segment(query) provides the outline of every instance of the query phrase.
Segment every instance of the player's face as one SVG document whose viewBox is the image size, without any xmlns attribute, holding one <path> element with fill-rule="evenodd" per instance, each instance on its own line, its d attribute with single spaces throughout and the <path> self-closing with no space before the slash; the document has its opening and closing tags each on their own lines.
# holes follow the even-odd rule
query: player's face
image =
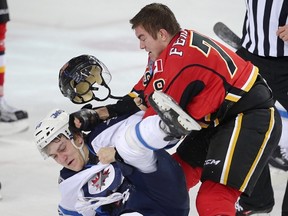
<svg viewBox="0 0 288 216">
<path fill-rule="evenodd" d="M 67 139 L 64 135 L 58 138 L 60 139 L 54 139 L 49 145 L 47 149 L 47 154 L 51 157 L 58 163 L 63 166 L 71 170 L 75 171 L 79 171 L 84 167 L 85 163 L 82 156 L 79 151 L 79 150 L 74 147 L 71 140 Z"/>
<path fill-rule="evenodd" d="M 157 39 L 155 39 L 140 25 L 141 26 L 137 26 L 135 29 L 134 28 L 136 37 L 139 39 L 140 43 L 140 49 L 144 49 L 148 52 L 149 56 L 152 61 L 155 61 L 166 47 L 167 47 L 168 43 L 165 41 L 163 39 L 161 35 L 162 35 L 160 31 L 157 34 Z"/>
</svg>

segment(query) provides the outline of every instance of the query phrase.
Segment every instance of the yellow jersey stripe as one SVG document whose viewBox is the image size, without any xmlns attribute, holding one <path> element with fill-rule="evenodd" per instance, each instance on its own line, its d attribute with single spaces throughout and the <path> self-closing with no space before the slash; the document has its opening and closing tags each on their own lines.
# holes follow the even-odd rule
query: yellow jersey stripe
<svg viewBox="0 0 288 216">
<path fill-rule="evenodd" d="M 240 191 L 242 191 L 243 192 L 247 186 L 248 183 L 255 169 L 255 168 L 259 161 L 267 144 L 267 142 L 270 136 L 271 136 L 271 132 L 272 132 L 275 121 L 274 117 L 274 113 L 275 111 L 273 107 L 269 109 L 271 110 L 270 116 L 270 120 L 269 127 L 265 135 L 263 142 L 259 151 L 245 179 L 241 187 L 240 186 Z"/>
<path fill-rule="evenodd" d="M 128 94 L 131 98 L 134 98 L 139 97 L 137 96 L 140 95 L 135 92 L 131 92 Z"/>
<path fill-rule="evenodd" d="M 230 141 L 229 146 L 226 157 L 224 162 L 223 171 L 221 175 L 221 180 L 220 180 L 222 184 L 226 185 L 227 183 L 228 178 L 230 170 L 232 158 L 235 150 L 236 143 L 238 139 L 240 133 L 242 122 L 243 117 L 243 113 L 239 113 L 235 121 L 235 127 L 232 134 Z"/>
<path fill-rule="evenodd" d="M 237 102 L 240 98 L 241 100 L 241 96 L 230 93 L 228 93 L 225 98 L 225 99 L 233 102 Z"/>
<path fill-rule="evenodd" d="M 251 89 L 257 78 L 259 69 L 257 68 L 259 67 L 253 66 L 252 72 L 249 77 L 248 79 L 241 89 L 247 92 Z"/>
<path fill-rule="evenodd" d="M 0 73 L 4 73 L 5 71 L 5 66 L 1 66 L 0 69 Z"/>
</svg>

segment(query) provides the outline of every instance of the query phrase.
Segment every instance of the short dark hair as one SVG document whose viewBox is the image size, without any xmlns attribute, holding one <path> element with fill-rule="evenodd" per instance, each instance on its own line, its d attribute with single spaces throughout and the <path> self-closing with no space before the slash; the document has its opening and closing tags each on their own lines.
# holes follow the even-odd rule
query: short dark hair
<svg viewBox="0 0 288 216">
<path fill-rule="evenodd" d="M 165 29 L 169 34 L 173 36 L 177 34 L 181 29 L 180 25 L 175 17 L 174 13 L 170 10 L 167 6 L 160 3 L 153 3 L 148 5 L 147 5 L 140 10 L 131 20 L 130 18 L 130 24 L 132 24 L 132 29 L 134 29 L 139 26 L 142 25 L 145 30 L 155 39 L 157 38 L 157 32 L 161 29 Z"/>
</svg>

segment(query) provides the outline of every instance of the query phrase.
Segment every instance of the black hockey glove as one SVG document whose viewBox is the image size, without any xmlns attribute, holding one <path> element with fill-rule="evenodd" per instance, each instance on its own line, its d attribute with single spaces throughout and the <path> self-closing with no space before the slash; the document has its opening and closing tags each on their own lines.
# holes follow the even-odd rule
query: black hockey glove
<svg viewBox="0 0 288 216">
<path fill-rule="evenodd" d="M 109 114 L 109 118 L 119 116 L 126 114 L 132 114 L 137 112 L 140 111 L 140 108 L 136 105 L 134 101 L 134 97 L 132 97 L 129 95 L 125 95 L 122 99 L 118 100 L 116 104 L 111 104 L 106 106 L 106 107 L 108 110 Z M 138 95 L 142 100 L 142 104 L 146 106 L 146 105 L 143 94 Z"/>
<path fill-rule="evenodd" d="M 92 109 L 82 108 L 82 109 L 78 111 L 71 114 L 70 113 L 69 120 L 69 127 L 72 129 L 70 130 L 80 131 L 78 130 L 86 131 L 90 131 L 100 123 L 102 122 L 102 121 L 96 111 Z M 81 124 L 80 128 L 76 127 L 74 121 L 76 117 L 80 122 Z"/>
<path fill-rule="evenodd" d="M 91 103 L 88 103 L 84 105 L 81 109 L 92 109 L 93 107 Z"/>
</svg>

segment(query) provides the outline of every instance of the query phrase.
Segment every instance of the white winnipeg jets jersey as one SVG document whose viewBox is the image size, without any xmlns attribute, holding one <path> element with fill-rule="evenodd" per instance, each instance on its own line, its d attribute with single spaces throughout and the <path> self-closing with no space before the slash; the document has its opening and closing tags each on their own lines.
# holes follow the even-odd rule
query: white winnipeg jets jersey
<svg viewBox="0 0 288 216">
<path fill-rule="evenodd" d="M 106 197 L 117 189 L 122 182 L 123 178 L 119 168 L 115 165 L 108 165 L 98 164 L 79 172 L 72 176 L 64 180 L 59 184 L 59 188 L 62 198 L 59 204 L 59 215 L 65 215 L 69 216 L 74 215 L 95 216 L 95 210 L 86 205 L 92 204 L 86 201 L 93 198 L 96 203 L 98 202 L 97 197 Z M 111 199 L 112 200 L 105 200 L 106 204 L 116 201 Z M 99 203 L 100 206 L 103 202 L 101 204 Z M 82 214 L 78 213 L 81 212 Z"/>
</svg>

